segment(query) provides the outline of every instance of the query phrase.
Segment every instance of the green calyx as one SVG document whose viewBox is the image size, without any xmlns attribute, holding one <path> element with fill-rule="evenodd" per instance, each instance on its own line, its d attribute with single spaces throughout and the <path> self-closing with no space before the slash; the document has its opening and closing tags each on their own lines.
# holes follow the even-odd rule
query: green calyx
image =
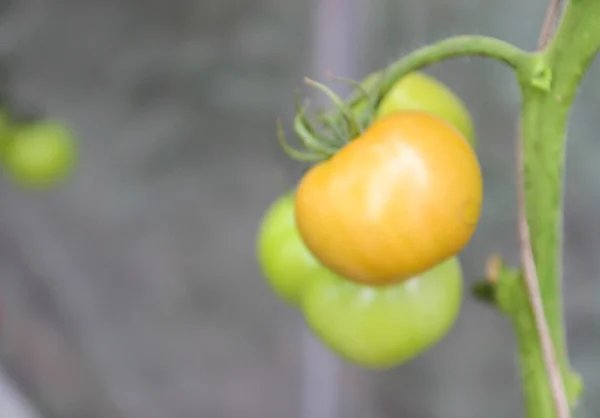
<svg viewBox="0 0 600 418">
<path fill-rule="evenodd" d="M 361 83 L 347 78 L 331 77 L 335 80 L 352 85 L 354 90 L 350 100 L 345 101 L 330 88 L 323 84 L 307 78 L 305 80 L 306 84 L 317 89 L 326 95 L 334 105 L 333 109 L 317 111 L 315 122 L 311 121 L 307 115 L 308 105 L 301 105 L 300 100 L 296 98 L 296 114 L 294 118 L 293 129 L 296 137 L 301 145 L 300 149 L 293 147 L 287 140 L 281 121 L 278 121 L 277 137 L 282 148 L 290 158 L 303 162 L 316 163 L 328 159 L 346 144 L 362 134 L 375 118 L 376 112 L 376 104 L 381 95 L 381 90 L 371 83 Z M 355 103 L 362 103 L 360 107 Z"/>
<path fill-rule="evenodd" d="M 503 62 L 519 72 L 526 72 L 531 62 L 529 54 L 510 44 L 492 37 L 478 36 L 457 36 L 442 41 L 436 44 L 423 47 L 393 63 L 382 71 L 373 73 L 362 82 L 336 77 L 331 79 L 352 85 L 354 89 L 348 100 L 343 100 L 328 87 L 311 79 L 304 79 L 308 85 L 316 88 L 329 97 L 334 105 L 333 109 L 320 110 L 316 112 L 316 122 L 311 122 L 307 115 L 308 106 L 297 105 L 293 126 L 294 132 L 301 146 L 297 149 L 288 143 L 282 124 L 278 122 L 277 138 L 283 149 L 290 158 L 302 162 L 317 163 L 328 159 L 347 143 L 359 136 L 378 116 L 378 111 L 382 102 L 388 93 L 393 94 L 393 90 L 399 81 L 426 66 L 442 60 L 464 56 L 486 56 Z M 449 92 L 445 92 L 445 101 L 453 103 L 459 109 L 455 117 L 455 125 L 473 146 L 475 141 L 471 121 L 460 113 L 467 114 L 465 107 Z"/>
</svg>

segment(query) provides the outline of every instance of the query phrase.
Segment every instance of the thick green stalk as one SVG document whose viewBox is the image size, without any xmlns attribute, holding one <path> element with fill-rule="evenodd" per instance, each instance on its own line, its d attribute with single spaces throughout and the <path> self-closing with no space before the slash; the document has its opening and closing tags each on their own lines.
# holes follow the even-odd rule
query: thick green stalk
<svg viewBox="0 0 600 418">
<path fill-rule="evenodd" d="M 525 194 L 528 222 L 544 306 L 556 348 L 561 358 L 566 353 L 563 321 L 561 271 L 562 247 L 561 243 L 562 219 L 563 174 L 566 138 L 570 108 L 577 93 L 580 81 L 600 47 L 600 0 L 573 0 L 567 7 L 564 17 L 549 48 L 537 57 L 537 71 L 533 79 L 520 79 L 523 93 L 522 124 Z"/>
<path fill-rule="evenodd" d="M 556 101 L 559 96 L 554 88 L 546 92 L 527 91 L 524 97 L 522 115 L 522 147 L 524 166 L 525 203 L 533 253 L 538 275 L 544 309 L 558 357 L 563 357 L 566 352 L 562 300 L 561 274 L 560 269 L 562 259 L 561 255 L 563 172 L 566 132 L 570 105 Z"/>
<path fill-rule="evenodd" d="M 576 376 L 570 373 L 565 338 L 562 289 L 562 220 L 564 164 L 566 138 L 570 108 L 576 96 L 582 77 L 600 48 L 600 2 L 596 0 L 572 0 L 567 6 L 561 22 L 553 40 L 547 49 L 537 56 L 533 77 L 520 79 L 523 95 L 523 104 L 521 120 L 526 214 L 544 309 L 560 367 L 563 371 L 565 384 L 572 398 L 576 397 L 580 384 Z M 532 323 L 522 313 L 512 314 L 520 348 L 520 359 L 523 375 L 528 418 L 553 418 L 557 415 L 552 407 L 551 393 L 539 347 L 531 346 Z"/>
<path fill-rule="evenodd" d="M 516 335 L 519 358 L 519 367 L 523 388 L 525 418 L 548 418 L 556 416 L 554 400 L 545 367 L 542 349 L 538 339 L 536 326 L 533 315 L 526 308 L 529 302 L 523 298 L 522 310 L 509 314 Z M 565 387 L 569 388 L 573 385 L 568 378 L 564 377 Z M 522 297 L 527 294 L 523 288 L 516 297 Z M 518 281 L 522 281 L 521 276 Z"/>
<path fill-rule="evenodd" d="M 554 413 L 555 406 L 546 373 L 543 354 L 534 318 L 527 295 L 525 284 L 520 270 L 510 268 L 503 265 L 498 273 L 499 280 L 496 284 L 495 300 L 499 308 L 507 315 L 513 326 L 518 347 L 519 368 L 523 386 L 525 416 L 529 418 L 538 417 L 552 417 Z"/>
<path fill-rule="evenodd" d="M 510 320 L 514 330 L 518 348 L 519 369 L 523 386 L 525 417 L 530 418 L 556 418 L 555 403 L 545 366 L 543 351 L 539 338 L 535 319 L 531 308 L 531 304 L 521 271 L 504 266 L 498 274 L 499 279 L 495 287 L 495 302 Z M 582 394 L 583 384 L 579 376 L 568 369 L 567 356 L 559 356 L 559 361 L 566 391 L 570 405 L 573 406 Z"/>
<path fill-rule="evenodd" d="M 476 56 L 494 59 L 509 66 L 517 73 L 529 73 L 531 65 L 531 55 L 511 44 L 493 37 L 470 35 L 461 35 L 442 40 L 434 44 L 427 45 L 410 53 L 384 70 L 383 75 L 383 81 L 380 87 L 379 97 L 375 104 L 392 88 L 395 83 L 410 73 L 432 64 L 451 59 L 468 56 Z M 361 96 L 350 99 L 351 102 L 359 100 Z"/>
</svg>

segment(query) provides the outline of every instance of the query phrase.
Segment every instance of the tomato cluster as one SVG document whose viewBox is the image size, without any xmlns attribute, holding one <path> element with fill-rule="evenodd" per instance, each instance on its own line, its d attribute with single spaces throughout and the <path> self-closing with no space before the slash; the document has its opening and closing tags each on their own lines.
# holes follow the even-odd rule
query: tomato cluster
<svg viewBox="0 0 600 418">
<path fill-rule="evenodd" d="M 17 184 L 23 187 L 39 189 L 50 187 L 62 180 L 69 174 L 75 162 L 76 156 L 75 140 L 70 130 L 62 123 L 52 120 L 38 120 L 21 123 L 14 122 L 7 113 L 1 113 L 0 118 L 0 156 L 5 173 Z"/>
<path fill-rule="evenodd" d="M 258 236 L 258 257 L 261 270 L 273 291 L 289 304 L 302 310 L 309 326 L 330 348 L 352 362 L 375 368 L 392 366 L 407 360 L 422 352 L 443 337 L 453 325 L 459 311 L 462 294 L 462 279 L 460 265 L 457 258 L 453 257 L 405 283 L 388 286 L 372 286 L 353 282 L 331 271 L 319 263 L 305 245 L 295 225 L 294 193 L 290 192 L 277 199 L 266 212 Z"/>
<path fill-rule="evenodd" d="M 458 254 L 468 243 L 477 226 L 482 205 L 483 185 L 481 172 L 474 148 L 474 129 L 469 113 L 458 97 L 439 81 L 420 73 L 413 73 L 399 80 L 379 101 L 371 124 L 328 158 L 314 164 L 302 178 L 294 191 L 286 193 L 273 203 L 264 216 L 258 236 L 258 257 L 262 272 L 274 292 L 287 302 L 302 311 L 308 326 L 329 347 L 347 360 L 370 367 L 388 367 L 402 363 L 423 352 L 444 337 L 452 327 L 459 313 L 462 295 L 462 276 Z M 353 102 L 354 112 L 359 112 L 366 102 Z M 362 83 L 368 88 L 376 80 L 373 76 Z"/>
</svg>

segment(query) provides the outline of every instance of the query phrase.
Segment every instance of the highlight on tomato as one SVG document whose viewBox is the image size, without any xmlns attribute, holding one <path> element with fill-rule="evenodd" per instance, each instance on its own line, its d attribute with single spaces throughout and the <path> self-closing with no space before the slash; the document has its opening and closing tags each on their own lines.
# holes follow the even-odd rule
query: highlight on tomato
<svg viewBox="0 0 600 418">
<path fill-rule="evenodd" d="M 14 127 L 11 132 L 11 137 L 5 145 L 3 153 L 5 170 L 16 183 L 26 187 L 41 188 L 53 185 L 67 176 L 70 172 L 74 165 L 76 154 L 75 140 L 70 130 L 62 123 L 51 120 L 41 120 Z"/>
<path fill-rule="evenodd" d="M 459 130 L 472 146 L 476 145 L 475 129 L 471 114 L 462 100 L 447 86 L 437 79 L 422 72 L 417 71 L 408 74 L 397 81 L 381 99 L 375 111 L 375 120 L 380 119 L 393 113 L 400 111 L 415 110 L 427 112 L 444 120 Z M 376 89 L 382 73 L 376 72 L 369 75 L 362 83 L 367 92 Z M 355 111 L 363 111 L 368 101 L 363 99 L 354 104 Z"/>
<path fill-rule="evenodd" d="M 322 269 L 318 277 L 305 288 L 302 300 L 302 309 L 308 327 L 328 348 L 345 360 L 366 367 L 377 369 L 393 367 L 413 359 L 441 341 L 453 327 L 460 313 L 463 285 L 462 273 L 459 260 L 454 256 L 427 271 L 404 282 L 389 286 L 372 286 L 349 281 L 326 269 Z"/>
<path fill-rule="evenodd" d="M 263 216 L 257 235 L 257 251 L 259 268 L 268 285 L 282 300 L 293 306 L 297 306 L 301 297 L 304 288 L 310 280 L 324 269 L 310 252 L 303 242 L 296 227 L 294 211 L 294 191 L 282 195 L 270 205 Z"/>
<path fill-rule="evenodd" d="M 317 260 L 337 274 L 357 282 L 376 285 L 384 285 L 406 280 L 427 270 L 460 252 L 469 242 L 478 224 L 482 205 L 483 185 L 480 166 L 472 148 L 461 133 L 448 123 L 428 113 L 419 111 L 395 112 L 376 121 L 361 135 L 346 145 L 330 158 L 315 165 L 305 174 L 297 187 L 295 213 L 296 223 L 303 241 Z"/>
</svg>

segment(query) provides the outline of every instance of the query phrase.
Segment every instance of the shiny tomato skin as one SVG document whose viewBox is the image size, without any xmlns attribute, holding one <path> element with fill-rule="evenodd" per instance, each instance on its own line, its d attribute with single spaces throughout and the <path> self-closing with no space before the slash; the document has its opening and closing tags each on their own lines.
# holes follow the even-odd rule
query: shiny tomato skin
<svg viewBox="0 0 600 418">
<path fill-rule="evenodd" d="M 315 275 L 320 272 L 323 268 L 303 243 L 295 223 L 294 206 L 294 192 L 292 191 L 281 196 L 271 204 L 263 216 L 257 236 L 257 251 L 259 268 L 267 283 L 273 291 L 277 295 L 284 301 L 293 306 L 297 306 L 304 287 Z"/>
<path fill-rule="evenodd" d="M 382 285 L 406 280 L 457 254 L 466 246 L 477 226 L 482 205 L 483 185 L 480 167 L 473 149 L 459 132 L 448 123 L 428 113 L 415 111 L 406 111 L 392 114 L 375 122 L 360 136 L 346 145 L 331 158 L 312 167 L 301 180 L 296 191 L 296 223 L 303 241 L 312 253 L 322 264 L 336 273 L 351 280 L 369 284 Z"/>
<path fill-rule="evenodd" d="M 393 367 L 411 360 L 442 340 L 453 327 L 460 312 L 462 297 L 462 274 L 459 260 L 453 257 L 416 277 L 401 283 L 389 286 L 370 286 L 346 280 L 328 270 L 322 270 L 319 279 L 311 282 L 306 289 L 302 301 L 302 309 L 308 327 L 332 351 L 349 362 L 368 368 L 380 369 Z"/>
</svg>

